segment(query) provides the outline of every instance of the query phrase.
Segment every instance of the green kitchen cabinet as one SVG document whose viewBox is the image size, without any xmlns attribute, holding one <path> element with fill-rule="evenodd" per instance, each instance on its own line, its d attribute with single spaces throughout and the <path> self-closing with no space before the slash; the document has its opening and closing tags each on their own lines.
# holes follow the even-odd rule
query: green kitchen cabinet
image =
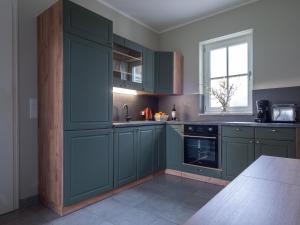
<svg viewBox="0 0 300 225">
<path fill-rule="evenodd" d="M 139 91 L 143 91 L 144 87 L 143 88 L 144 80 L 144 47 L 136 43 L 126 39 L 118 35 L 114 34 L 113 37 L 113 86 L 116 87 L 136 90 Z"/>
<path fill-rule="evenodd" d="M 155 55 L 154 51 L 151 50 L 147 48 L 144 48 L 143 54 L 144 58 L 143 65 L 143 72 L 144 76 L 143 83 L 143 91 L 147 92 L 148 93 L 154 93 L 155 89 L 155 85 L 154 84 L 155 80 L 154 71 L 154 61 Z"/>
<path fill-rule="evenodd" d="M 125 45 L 125 38 L 122 37 L 116 34 L 113 34 L 113 44 L 120 45 L 118 46 L 124 47 Z"/>
<path fill-rule="evenodd" d="M 276 140 L 261 139 L 257 139 L 255 143 L 255 159 L 257 159 L 262 155 L 290 158 L 296 158 L 296 146 L 294 141 Z"/>
<path fill-rule="evenodd" d="M 173 79 L 172 81 L 173 67 L 173 53 L 171 52 L 156 52 L 155 55 L 155 89 L 156 93 L 165 94 L 170 94 L 172 93 Z"/>
<path fill-rule="evenodd" d="M 154 155 L 153 164 L 154 172 L 157 172 L 165 169 L 166 167 L 166 142 L 165 127 L 166 126 L 163 125 L 155 127 L 155 144 Z"/>
<path fill-rule="evenodd" d="M 69 33 L 88 40 L 110 47 L 112 47 L 113 33 L 112 34 L 113 26 L 113 22 L 93 12 L 82 7 L 67 0 L 63 0 L 64 16 L 64 32 Z"/>
<path fill-rule="evenodd" d="M 154 164 L 154 153 L 156 148 L 155 137 L 155 126 L 143 126 L 138 128 L 139 133 L 137 134 L 139 135 L 138 142 L 139 149 L 138 150 L 138 178 L 141 178 L 152 174 L 154 170 L 153 166 Z"/>
<path fill-rule="evenodd" d="M 134 181 L 137 179 L 137 161 L 138 141 L 138 137 L 139 137 L 138 133 L 137 128 L 116 128 L 114 134 L 114 186 L 116 188 Z"/>
<path fill-rule="evenodd" d="M 255 128 L 255 156 L 256 160 L 260 155 L 266 155 L 279 157 L 296 158 L 296 129 L 292 128 L 280 128 L 268 127 L 266 128 Z"/>
<path fill-rule="evenodd" d="M 166 128 L 166 167 L 167 169 L 171 169 L 181 171 L 181 166 L 183 162 L 183 147 L 184 149 L 183 134 L 182 125 L 168 125 L 167 123 Z"/>
<path fill-rule="evenodd" d="M 178 95 L 182 94 L 182 88 L 183 78 L 182 80 L 183 74 L 183 60 L 182 56 L 178 53 L 174 52 L 155 52 L 155 93 L 157 94 L 170 95 Z"/>
<path fill-rule="evenodd" d="M 64 136 L 63 174 L 64 180 L 64 206 L 67 206 L 109 191 L 113 188 L 113 133 L 111 129 L 103 129 L 99 130 L 71 131 L 65 131 Z"/>
<path fill-rule="evenodd" d="M 236 138 L 223 137 L 222 140 L 222 162 L 223 174 L 223 178 L 227 180 L 232 180 L 236 177 L 254 161 L 254 139 Z"/>
<path fill-rule="evenodd" d="M 64 130 L 92 129 L 107 128 L 112 126 L 112 49 L 94 42 L 83 39 L 66 33 L 64 36 Z"/>
</svg>

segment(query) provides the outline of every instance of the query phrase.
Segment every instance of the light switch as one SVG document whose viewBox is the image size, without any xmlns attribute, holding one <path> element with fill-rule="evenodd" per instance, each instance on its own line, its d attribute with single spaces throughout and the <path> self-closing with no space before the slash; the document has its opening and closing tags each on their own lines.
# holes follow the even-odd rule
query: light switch
<svg viewBox="0 0 300 225">
<path fill-rule="evenodd" d="M 35 98 L 30 98 L 29 101 L 29 118 L 32 119 L 37 119 L 37 113 L 38 115 L 37 108 L 37 99 Z"/>
</svg>

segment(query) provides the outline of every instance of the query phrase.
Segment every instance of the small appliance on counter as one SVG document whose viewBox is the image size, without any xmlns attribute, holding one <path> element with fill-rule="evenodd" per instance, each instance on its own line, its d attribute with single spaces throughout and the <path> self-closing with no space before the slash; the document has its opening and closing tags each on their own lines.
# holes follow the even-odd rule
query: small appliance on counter
<svg viewBox="0 0 300 225">
<path fill-rule="evenodd" d="M 255 122 L 263 123 L 270 122 L 270 110 L 269 101 L 267 100 L 260 100 L 256 101 L 257 114 L 255 120 Z"/>
<path fill-rule="evenodd" d="M 286 122 L 292 123 L 296 122 L 296 105 L 294 104 L 276 104 L 272 105 L 272 122 Z"/>
</svg>

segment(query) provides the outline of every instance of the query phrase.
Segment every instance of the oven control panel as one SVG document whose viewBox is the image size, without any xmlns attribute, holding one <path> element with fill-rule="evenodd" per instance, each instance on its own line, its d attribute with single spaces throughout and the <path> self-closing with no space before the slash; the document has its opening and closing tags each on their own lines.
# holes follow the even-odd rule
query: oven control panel
<svg viewBox="0 0 300 225">
<path fill-rule="evenodd" d="M 218 126 L 214 125 L 185 125 L 184 128 L 184 133 L 185 135 L 202 136 L 217 136 L 218 134 Z"/>
</svg>

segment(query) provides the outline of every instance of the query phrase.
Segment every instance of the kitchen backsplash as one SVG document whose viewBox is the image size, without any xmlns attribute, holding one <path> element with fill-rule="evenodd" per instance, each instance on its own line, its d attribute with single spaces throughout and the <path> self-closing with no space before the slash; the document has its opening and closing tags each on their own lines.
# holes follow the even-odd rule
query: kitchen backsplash
<svg viewBox="0 0 300 225">
<path fill-rule="evenodd" d="M 158 97 L 154 96 L 136 95 L 137 96 L 113 93 L 113 121 L 125 121 L 125 112 L 123 109 L 123 105 L 127 103 L 129 110 L 129 115 L 132 116 L 132 120 L 140 120 L 144 119 L 140 116 L 140 112 L 146 108 L 147 107 L 151 108 L 152 112 L 154 113 L 158 111 Z"/>
<path fill-rule="evenodd" d="M 128 104 L 129 108 L 129 114 L 133 116 L 133 120 L 139 120 L 143 119 L 139 116 L 139 112 L 147 106 L 151 108 L 153 112 L 161 111 L 171 115 L 171 111 L 174 104 L 176 105 L 177 115 L 177 119 L 185 121 L 238 121 L 236 122 L 250 121 L 254 121 L 254 115 L 208 115 L 203 114 L 203 95 L 196 94 L 177 96 L 161 96 L 157 97 L 153 96 L 130 96 L 118 94 L 114 94 L 113 121 L 124 121 L 124 112 L 122 108 L 123 104 Z M 278 103 L 289 104 L 296 104 L 300 106 L 300 87 L 289 87 L 287 88 L 282 88 L 258 90 L 253 90 L 253 104 L 254 114 L 256 113 L 256 108 L 255 104 L 256 100 L 266 99 L 274 104 Z M 298 121 L 300 117 L 298 109 L 297 115 Z"/>
</svg>

